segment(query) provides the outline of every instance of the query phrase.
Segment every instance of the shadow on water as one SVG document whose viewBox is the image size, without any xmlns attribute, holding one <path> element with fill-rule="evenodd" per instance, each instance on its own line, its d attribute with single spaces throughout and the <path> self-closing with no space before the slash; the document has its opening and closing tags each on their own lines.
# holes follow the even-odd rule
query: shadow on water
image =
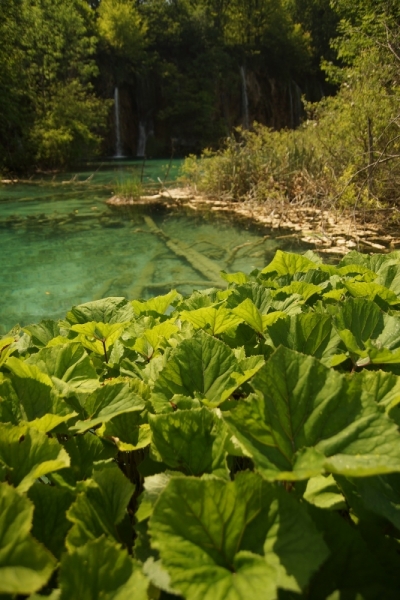
<svg viewBox="0 0 400 600">
<path fill-rule="evenodd" d="M 128 177 L 133 165 L 125 163 L 119 166 L 100 167 L 88 182 L 89 171 L 46 178 L 39 182 L 0 187 L 0 248 L 1 264 L 0 333 L 4 333 L 17 323 L 24 325 L 46 318 L 61 318 L 72 305 L 108 296 L 124 296 L 131 299 L 161 294 L 173 288 L 186 295 L 194 289 L 203 289 L 223 283 L 218 277 L 219 270 L 249 272 L 266 264 L 278 248 L 302 252 L 308 247 L 292 238 L 279 240 L 274 237 L 275 233 L 241 222 L 226 214 L 200 213 L 158 205 L 131 207 L 109 207 L 105 204 L 116 176 Z M 166 166 L 160 160 L 146 166 L 146 177 L 154 181 Z M 178 164 L 173 164 L 172 177 L 178 170 Z"/>
</svg>

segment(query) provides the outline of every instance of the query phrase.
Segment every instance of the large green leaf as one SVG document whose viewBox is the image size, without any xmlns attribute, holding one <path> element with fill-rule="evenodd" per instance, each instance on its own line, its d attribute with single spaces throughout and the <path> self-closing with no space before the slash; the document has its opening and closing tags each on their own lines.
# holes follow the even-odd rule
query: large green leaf
<svg viewBox="0 0 400 600">
<path fill-rule="evenodd" d="M 68 519 L 74 524 L 68 533 L 66 544 L 69 549 L 77 548 L 89 541 L 106 534 L 121 543 L 131 544 L 131 538 L 129 534 L 129 519 L 128 523 L 128 532 L 124 531 L 124 527 L 118 527 L 127 515 L 127 508 L 135 488 L 116 465 L 109 465 L 102 470 L 94 472 L 93 479 L 87 481 L 81 485 L 81 491 L 67 513 Z"/>
<path fill-rule="evenodd" d="M 232 350 L 222 342 L 200 330 L 191 339 L 185 340 L 172 352 L 170 358 L 156 380 L 154 390 L 165 395 L 169 398 L 176 394 L 192 396 L 197 392 L 216 405 L 226 399 L 248 378 L 259 368 L 255 367 L 247 373 L 243 371 Z"/>
<path fill-rule="evenodd" d="M 316 359 L 280 347 L 252 380 L 252 384 L 258 392 L 258 396 L 252 396 L 246 401 L 240 401 L 232 411 L 223 413 L 224 418 L 237 438 L 253 459 L 257 468 L 269 479 L 303 479 L 329 472 L 359 477 L 400 471 L 400 436 L 394 424 L 382 413 L 374 400 L 363 393 L 359 380 L 348 382 L 344 376 L 327 368 Z"/>
<path fill-rule="evenodd" d="M 15 341 L 16 340 L 12 337 L 5 337 L 7 338 L 0 339 L 0 367 L 4 364 L 10 355 L 13 349 L 12 347 Z"/>
<path fill-rule="evenodd" d="M 306 501 L 322 509 L 331 510 L 341 510 L 346 509 L 346 504 L 345 499 L 334 479 L 332 475 L 327 476 L 319 476 L 310 478 L 303 496 Z"/>
<path fill-rule="evenodd" d="M 370 549 L 355 526 L 351 524 L 332 511 L 312 509 L 311 513 L 314 521 L 322 534 L 331 554 L 312 579 L 308 591 L 307 597 L 311 600 L 318 600 L 331 598 L 361 598 L 367 600 L 375 600 L 379 599 L 394 600 L 398 599 L 399 579 L 399 572 L 397 566 L 397 574 L 389 569 L 388 559 L 392 557 L 393 563 L 398 565 L 398 556 L 387 557 L 378 545 Z M 332 595 L 335 591 L 339 592 L 336 596 Z"/>
<path fill-rule="evenodd" d="M 40 418 L 47 414 L 52 414 L 63 416 L 70 414 L 72 410 L 57 393 L 52 381 L 48 375 L 40 370 L 36 365 L 30 365 L 25 361 L 11 356 L 7 361 L 6 366 L 12 372 L 11 381 L 16 397 L 18 397 L 19 408 L 23 419 L 29 421 Z"/>
<path fill-rule="evenodd" d="M 343 281 L 345 287 L 353 297 L 360 298 L 366 298 L 369 300 L 373 301 L 376 296 L 383 300 L 390 305 L 396 305 L 400 303 L 400 300 L 395 293 L 384 286 L 374 282 L 369 283 L 361 282 L 355 282 Z"/>
<path fill-rule="evenodd" d="M 34 506 L 32 534 L 36 539 L 42 543 L 59 559 L 64 548 L 65 539 L 68 531 L 72 526 L 66 517 L 66 512 L 75 498 L 68 490 L 53 486 L 40 483 L 35 483 L 29 490 L 28 495 Z"/>
<path fill-rule="evenodd" d="M 362 371 L 354 373 L 349 378 L 359 380 L 363 393 L 369 395 L 378 403 L 385 408 L 386 412 L 390 414 L 391 410 L 398 406 L 400 402 L 400 377 L 389 372 L 385 372 L 380 370 L 376 371 L 368 371 L 364 369 Z"/>
<path fill-rule="evenodd" d="M 242 320 L 244 321 L 258 333 L 262 334 L 264 327 L 263 322 L 263 318 L 259 310 L 256 306 L 251 299 L 247 298 L 240 304 L 231 311 Z"/>
<path fill-rule="evenodd" d="M 345 347 L 339 336 L 332 326 L 332 320 L 330 316 L 317 313 L 304 313 L 301 314 L 279 319 L 272 324 L 267 326 L 267 331 L 275 347 L 282 345 L 297 351 L 314 356 L 322 360 L 323 364 L 330 365 L 333 356 L 341 354 L 345 351 Z M 342 355 L 342 360 L 347 357 Z M 339 355 L 336 360 L 340 359 Z"/>
<path fill-rule="evenodd" d="M 203 480 L 192 478 L 172 478 L 157 502 L 149 522 L 152 546 L 159 551 L 163 566 L 169 574 L 173 588 L 181 592 L 187 600 L 244 600 L 250 597 L 275 599 L 277 587 L 300 591 L 307 583 L 311 575 L 327 556 L 327 549 L 314 527 L 304 508 L 282 490 L 273 487 L 257 475 L 248 473 L 238 476 L 234 482 L 227 483 L 217 479 Z"/>
<path fill-rule="evenodd" d="M 97 374 L 89 357 L 82 345 L 78 343 L 68 343 L 48 348 L 44 348 L 37 353 L 32 355 L 25 363 L 35 365 L 44 373 L 51 377 L 55 377 L 61 380 L 77 386 L 83 383 L 88 379 L 98 379 Z"/>
<path fill-rule="evenodd" d="M 141 572 L 139 566 L 133 561 L 125 550 L 121 550 L 117 544 L 103 537 L 92 541 L 76 549 L 69 554 L 64 554 L 61 563 L 59 582 L 61 589 L 61 600 L 114 600 L 148 600 L 147 590 L 148 581 Z"/>
<path fill-rule="evenodd" d="M 386 261 L 379 270 L 379 274 L 376 280 L 376 283 L 381 285 L 390 290 L 398 297 L 400 294 L 400 264 L 395 264 L 391 261 Z"/>
<path fill-rule="evenodd" d="M 0 594 L 27 594 L 35 592 L 44 586 L 50 577 L 56 565 L 55 559 L 42 545 L 32 538 L 29 532 L 32 525 L 33 505 L 27 498 L 22 496 L 7 483 L 0 483 Z"/>
<path fill-rule="evenodd" d="M 234 308 L 249 298 L 252 302 L 262 314 L 267 313 L 271 304 L 272 298 L 271 291 L 259 284 L 254 282 L 236 286 L 230 290 L 231 292 L 226 302 L 227 308 Z"/>
<path fill-rule="evenodd" d="M 149 421 L 152 434 L 151 455 L 154 459 L 163 462 L 173 469 L 182 470 L 185 474 L 198 476 L 204 473 L 212 473 L 217 476 L 228 477 L 225 446 L 227 435 L 226 425 L 215 413 L 204 407 L 199 409 L 185 410 L 180 410 L 174 413 L 157 415 L 149 415 Z"/>
<path fill-rule="evenodd" d="M 31 343 L 35 346 L 39 348 L 43 348 L 55 337 L 59 336 L 60 332 L 60 328 L 57 322 L 50 320 L 42 320 L 39 324 L 35 324 L 23 327 L 23 329 L 27 334 L 31 336 Z"/>
<path fill-rule="evenodd" d="M 349 299 L 338 311 L 334 317 L 335 326 L 348 349 L 360 366 L 371 363 L 379 364 L 390 363 L 396 364 L 400 362 L 400 319 L 383 313 L 374 303 L 363 299 Z"/>
<path fill-rule="evenodd" d="M 5 467 L 7 474 L 7 480 L 23 492 L 29 489 L 36 479 L 53 472 L 69 466 L 70 462 L 68 454 L 57 440 L 48 438 L 45 434 L 27 426 L 16 427 L 9 424 L 0 424 L 0 463 Z"/>
<path fill-rule="evenodd" d="M 146 314 L 150 314 L 154 313 L 162 315 L 166 312 L 171 303 L 179 297 L 177 290 L 172 290 L 165 295 L 152 298 L 147 301 L 143 302 L 137 300 L 133 300 L 132 305 L 134 310 L 137 315 Z"/>
<path fill-rule="evenodd" d="M 117 297 L 112 297 L 86 303 L 72 308 L 67 314 L 67 320 L 72 324 L 83 324 L 92 321 L 112 324 L 126 322 L 132 320 L 134 316 L 133 310 L 131 305 L 125 298 Z"/>
<path fill-rule="evenodd" d="M 112 442 L 102 439 L 90 432 L 85 435 L 79 435 L 72 437 L 65 442 L 64 446 L 70 457 L 71 464 L 70 467 L 74 481 L 79 481 L 90 478 L 96 465 L 114 458 L 117 453 L 117 449 Z"/>
<path fill-rule="evenodd" d="M 239 316 L 236 315 L 231 311 L 223 307 L 216 308 L 212 307 L 204 307 L 199 309 L 191 311 L 181 311 L 180 316 L 181 320 L 186 320 L 193 324 L 195 329 L 206 329 L 212 335 L 218 335 L 236 326 L 244 320 Z"/>
<path fill-rule="evenodd" d="M 143 399 L 131 391 L 129 384 L 125 382 L 118 381 L 106 383 L 103 387 L 99 388 L 87 398 L 84 405 L 84 409 L 88 417 L 86 420 L 77 422 L 70 430 L 81 433 L 108 421 L 120 414 L 144 410 L 145 403 Z"/>
<path fill-rule="evenodd" d="M 287 274 L 292 276 L 300 272 L 306 272 L 312 269 L 315 269 L 315 263 L 304 256 L 297 254 L 284 252 L 278 249 L 272 261 L 260 272 L 263 274 L 271 274 L 276 273 L 278 276 Z"/>
<path fill-rule="evenodd" d="M 105 323 L 92 321 L 82 324 L 73 325 L 71 329 L 79 333 L 78 339 L 85 347 L 99 355 L 103 356 L 108 363 L 108 351 L 110 348 L 121 335 L 128 323 Z"/>
<path fill-rule="evenodd" d="M 149 445 L 151 441 L 151 433 L 149 424 L 147 422 L 147 415 L 135 411 L 118 415 L 104 425 L 101 429 L 97 430 L 97 434 L 105 438 L 111 439 L 119 451 L 131 451 L 140 449 Z"/>
<path fill-rule="evenodd" d="M 400 475 L 396 473 L 389 475 L 352 479 L 337 476 L 337 480 L 342 491 L 346 497 L 347 502 L 357 516 L 361 517 L 365 516 L 365 511 L 369 511 L 380 517 L 384 518 L 391 522 L 400 531 Z"/>
</svg>

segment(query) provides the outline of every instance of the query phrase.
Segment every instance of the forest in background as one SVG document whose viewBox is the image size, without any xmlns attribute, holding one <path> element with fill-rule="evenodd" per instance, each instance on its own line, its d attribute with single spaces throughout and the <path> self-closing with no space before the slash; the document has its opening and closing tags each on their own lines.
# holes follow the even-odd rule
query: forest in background
<svg viewBox="0 0 400 600">
<path fill-rule="evenodd" d="M 123 152 L 135 157 L 140 130 L 146 136 L 148 157 L 198 154 L 206 148 L 217 150 L 239 125 L 245 130 L 241 137 L 229 137 L 232 152 L 254 173 L 253 155 L 266 156 L 292 173 L 301 161 L 312 177 L 314 165 L 325 165 L 327 186 L 331 185 L 331 173 L 350 181 L 361 167 L 369 175 L 365 188 L 369 197 L 378 193 L 372 182 L 380 168 L 393 173 L 393 158 L 398 155 L 399 45 L 399 6 L 394 0 L 91 0 L 0 0 L 0 171 L 23 172 L 34 168 L 57 169 L 97 155 L 113 155 L 115 147 L 113 95 L 118 86 L 122 125 Z M 235 199 L 254 191 L 254 176 L 238 181 L 245 190 L 236 190 L 232 181 L 216 183 L 221 192 L 226 187 Z M 298 140 L 292 135 L 311 123 L 315 131 Z M 330 163 L 321 149 L 329 146 Z M 258 177 L 265 180 L 264 160 Z M 335 161 L 344 167 L 338 172 Z M 325 193 L 324 184 L 317 194 Z"/>
</svg>

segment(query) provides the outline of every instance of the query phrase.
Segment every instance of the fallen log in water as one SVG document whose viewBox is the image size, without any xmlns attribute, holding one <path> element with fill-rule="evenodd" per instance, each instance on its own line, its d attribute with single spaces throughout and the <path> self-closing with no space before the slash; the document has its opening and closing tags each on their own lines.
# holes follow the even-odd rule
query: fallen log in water
<svg viewBox="0 0 400 600">
<path fill-rule="evenodd" d="M 208 280 L 219 281 L 220 279 L 220 268 L 215 262 L 193 249 L 182 241 L 170 238 L 165 232 L 158 228 L 154 221 L 151 217 L 144 215 L 144 219 L 151 233 L 158 236 L 174 254 L 184 259 L 189 262 L 193 269 L 200 273 Z M 226 287 L 225 283 L 221 281 L 221 287 Z"/>
</svg>

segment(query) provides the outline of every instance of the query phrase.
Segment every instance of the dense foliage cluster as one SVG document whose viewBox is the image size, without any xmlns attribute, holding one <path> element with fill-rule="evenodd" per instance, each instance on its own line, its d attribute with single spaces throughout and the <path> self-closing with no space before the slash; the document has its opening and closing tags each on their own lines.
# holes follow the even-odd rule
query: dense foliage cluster
<svg viewBox="0 0 400 600">
<path fill-rule="evenodd" d="M 1 598 L 30 597 L 69 600 L 80 598 L 224 600 L 279 599 L 399 598 L 400 484 L 400 253 L 371 256 L 351 252 L 336 266 L 323 264 L 312 251 L 303 256 L 278 251 L 270 264 L 260 272 L 223 274 L 227 289 L 209 289 L 184 298 L 175 291 L 146 301 L 110 298 L 73 307 L 62 321 L 48 321 L 14 330 L 0 340 L 0 591 Z"/>
<path fill-rule="evenodd" d="M 115 85 L 121 89 L 125 152 L 135 153 L 139 124 L 155 134 L 149 141 L 149 154 L 170 154 L 172 138 L 180 153 L 215 145 L 243 120 L 241 69 L 245 69 L 250 100 L 250 118 L 278 127 L 296 125 L 301 92 L 313 100 L 321 97 L 321 89 L 327 90 L 320 67 L 321 58 L 335 58 L 336 52 L 329 47 L 329 40 L 337 35 L 338 15 L 327 0 L 131 0 L 72 0 L 67 3 L 60 0 L 0 0 L 0 169 L 26 170 L 30 166 L 57 167 L 91 156 L 103 141 L 102 150 L 109 153 L 113 151 L 111 104 Z"/>
<path fill-rule="evenodd" d="M 400 115 L 400 11 L 396 2 L 342 2 L 335 3 L 342 17 L 338 29 L 339 35 L 331 43 L 341 63 L 324 60 L 323 66 L 330 80 L 338 86 L 338 92 L 315 103 L 305 103 L 306 113 L 301 126 L 294 131 L 286 130 L 277 131 L 258 125 L 251 131 L 242 131 L 228 139 L 224 146 L 216 152 L 206 152 L 202 161 L 188 160 L 185 173 L 198 188 L 212 194 L 222 194 L 233 200 L 255 199 L 260 201 L 284 197 L 293 202 L 321 203 L 332 206 L 363 208 L 372 210 L 378 207 L 398 206 L 400 201 L 400 139 L 399 135 Z"/>
</svg>

